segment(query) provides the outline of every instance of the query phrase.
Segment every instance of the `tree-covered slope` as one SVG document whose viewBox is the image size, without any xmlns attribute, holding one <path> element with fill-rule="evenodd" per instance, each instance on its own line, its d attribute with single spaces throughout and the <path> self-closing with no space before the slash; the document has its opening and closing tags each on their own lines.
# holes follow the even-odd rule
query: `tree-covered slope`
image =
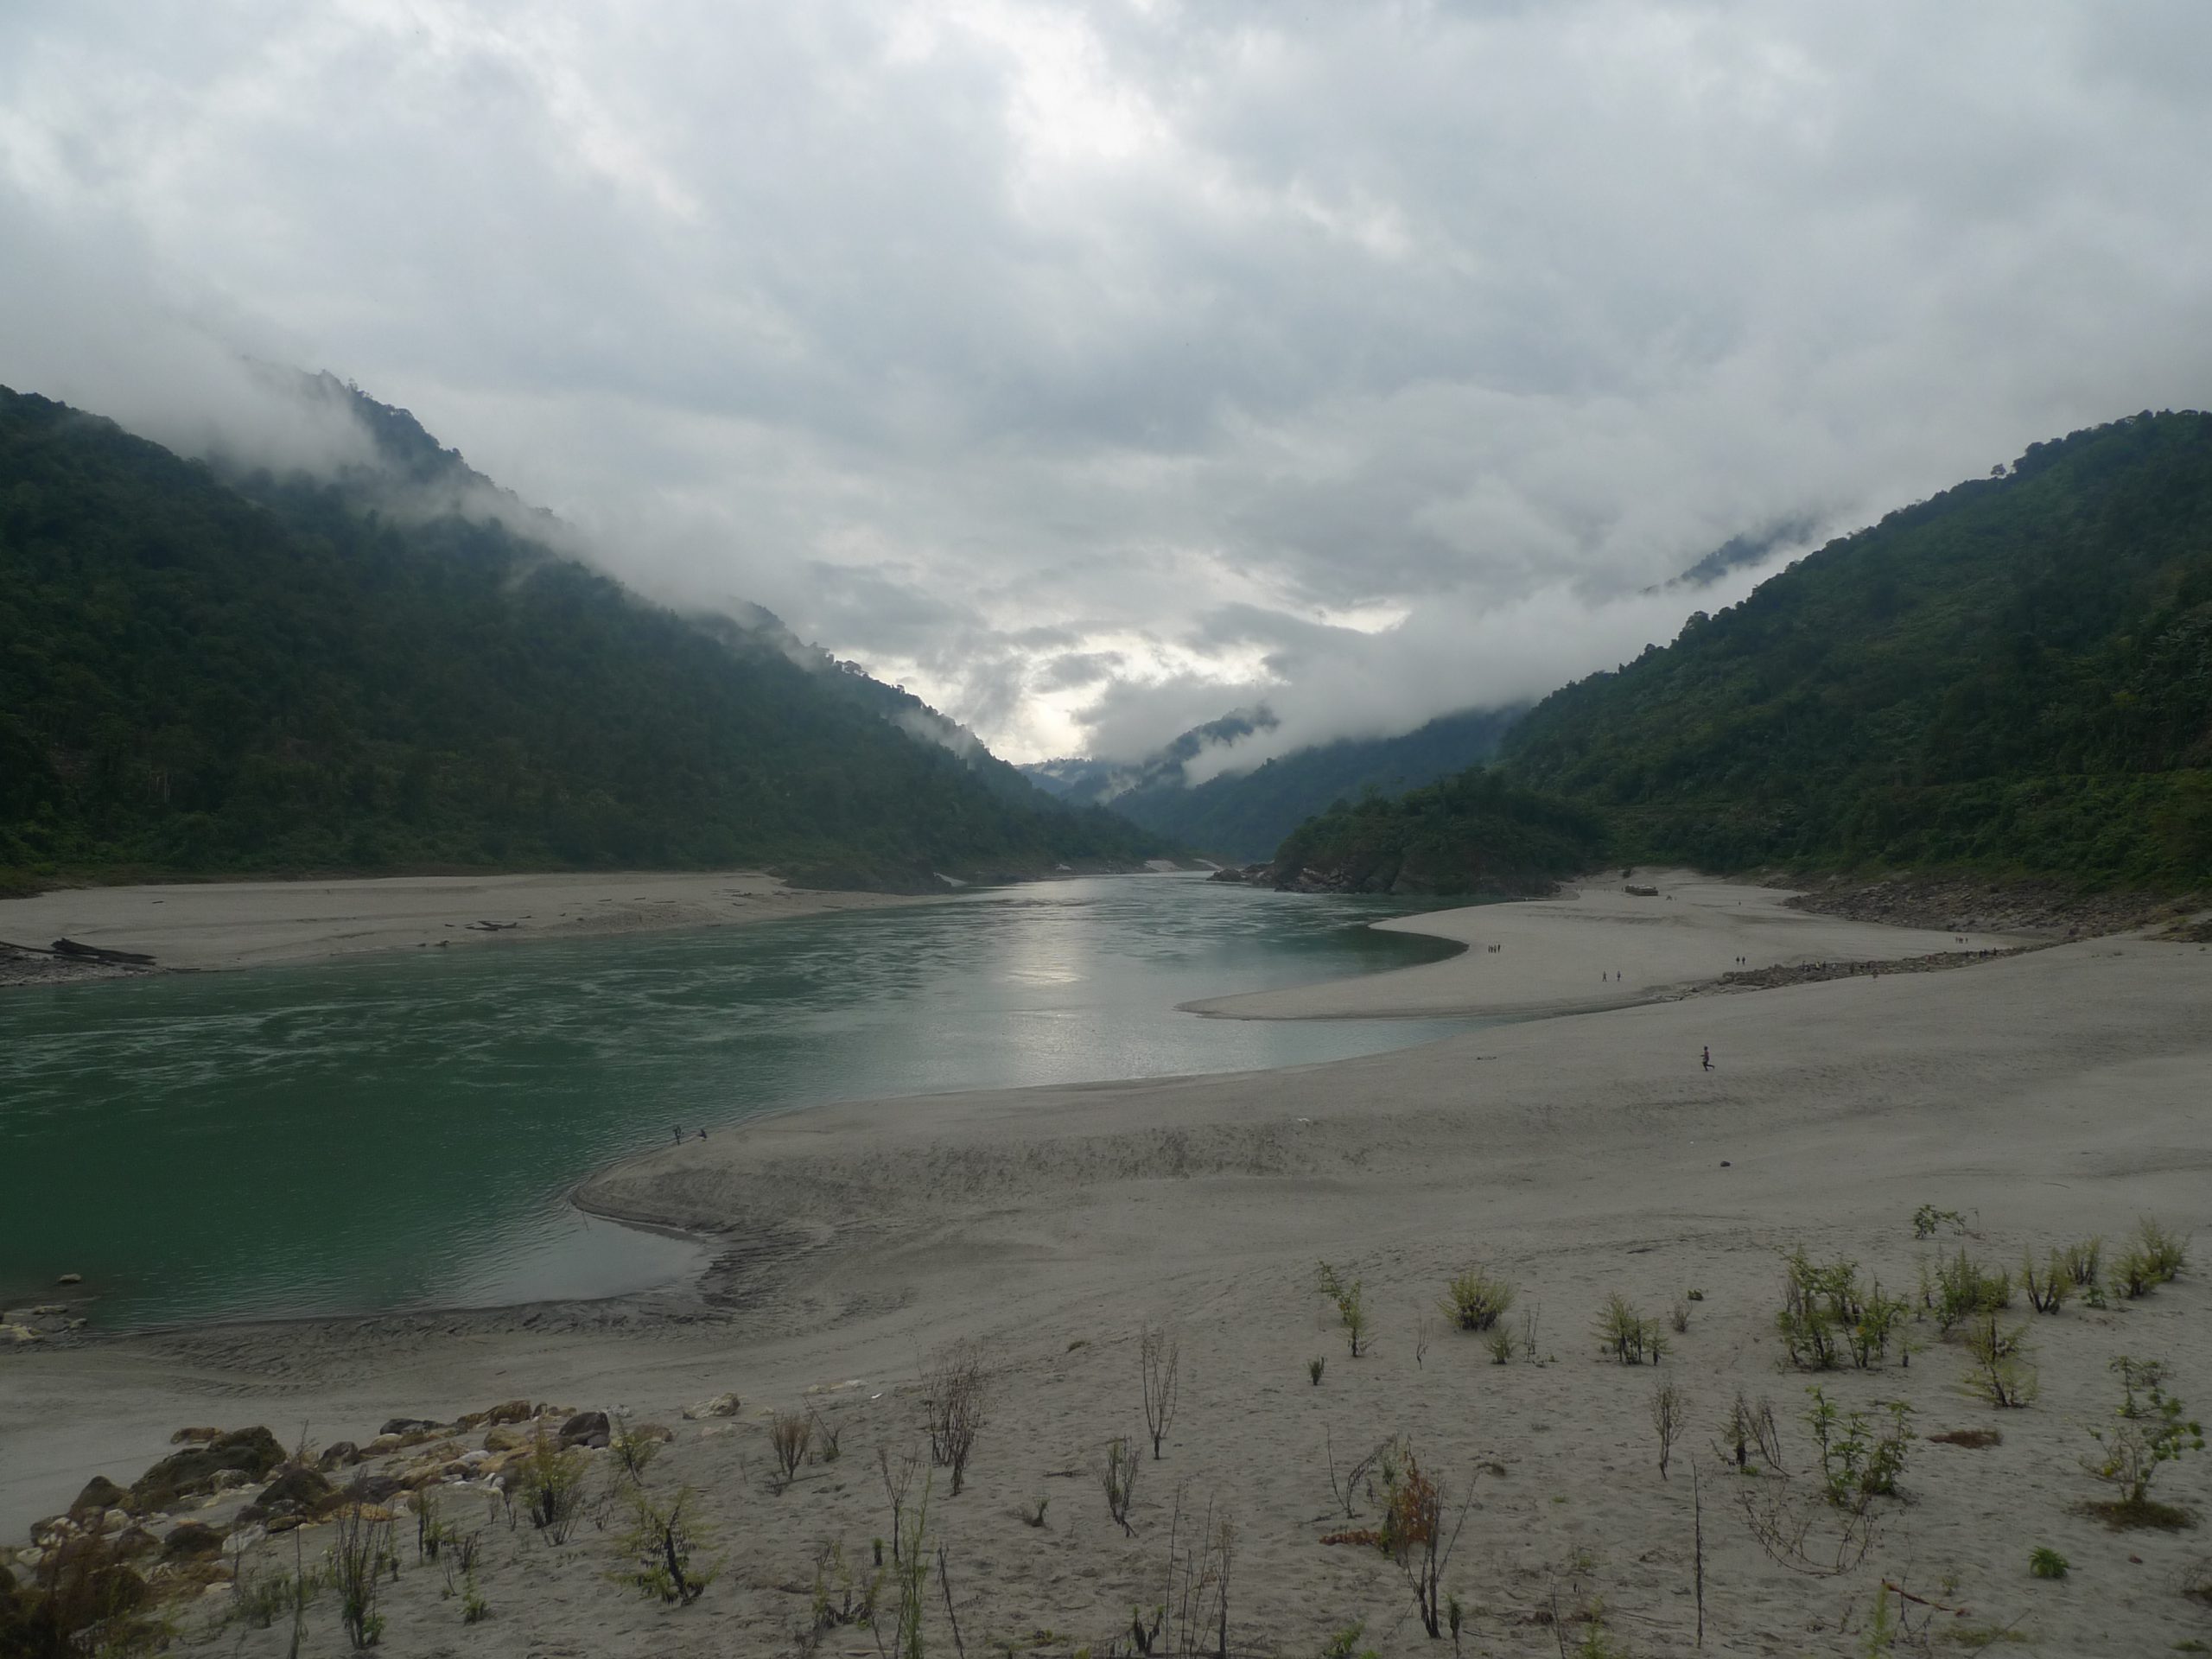
<svg viewBox="0 0 2212 1659">
<path fill-rule="evenodd" d="M 2059 875 L 2093 884 L 2187 885 L 2212 876 L 2212 416 L 2144 415 L 2036 447 L 2005 474 L 1959 486 L 1801 560 L 1732 608 L 1692 618 L 1675 644 L 1553 694 L 1507 735 L 1503 765 L 1513 780 L 1603 810 L 1623 856 L 1679 858 L 1719 868 L 1780 861 L 1813 867 L 1956 868 Z"/>
<path fill-rule="evenodd" d="M 359 484 L 229 479 L 55 402 L 0 390 L 0 869 L 43 873 L 272 871 L 397 867 L 707 866 L 750 861 L 880 881 L 1039 869 L 1060 861 L 1128 861 L 1158 850 L 1157 840 L 1103 811 L 1072 811 L 1047 800 L 976 747 L 963 753 L 914 732 L 957 731 L 914 700 L 802 651 L 772 631 L 708 626 L 656 607 L 495 521 L 376 510 Z M 378 442 L 412 447 L 405 484 L 459 467 L 398 410 Z"/>
<path fill-rule="evenodd" d="M 1299 826 L 1281 846 L 1268 875 L 1279 886 L 1320 885 L 1357 891 L 1509 896 L 1548 893 L 1558 879 L 1586 870 L 1608 855 L 1605 826 L 1599 813 L 1513 785 L 1497 770 L 1478 767 L 1395 798 L 1371 797 L 1356 804 L 1341 803 Z"/>
</svg>

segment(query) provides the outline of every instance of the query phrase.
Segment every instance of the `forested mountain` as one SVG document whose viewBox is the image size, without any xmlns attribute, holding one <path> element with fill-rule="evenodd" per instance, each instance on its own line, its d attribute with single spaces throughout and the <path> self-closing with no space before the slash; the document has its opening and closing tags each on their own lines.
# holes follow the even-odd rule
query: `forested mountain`
<svg viewBox="0 0 2212 1659">
<path fill-rule="evenodd" d="M 1415 730 L 1388 738 L 1344 740 L 1294 752 L 1246 772 L 1222 774 L 1192 785 L 1185 782 L 1182 766 L 1207 742 L 1218 742 L 1274 723 L 1264 715 L 1238 715 L 1195 729 L 1137 768 L 1123 769 L 1093 762 L 1052 762 L 1024 769 L 1034 781 L 1076 799 L 1102 800 L 1139 825 L 1217 858 L 1236 861 L 1266 858 L 1300 822 L 1339 800 L 1356 800 L 1370 791 L 1392 794 L 1435 781 L 1494 755 L 1503 734 L 1522 711 L 1518 709 L 1470 710 L 1439 716 Z"/>
<path fill-rule="evenodd" d="M 1608 855 L 1607 830 L 1600 813 L 1516 786 L 1496 769 L 1474 767 L 1441 782 L 1395 797 L 1338 804 L 1300 825 L 1280 847 L 1269 874 L 1280 885 L 1305 885 L 1311 872 L 1321 885 L 1357 891 L 1510 897 L 1548 893 L 1559 879 L 1586 870 Z"/>
<path fill-rule="evenodd" d="M 1789 566 L 1735 607 L 1692 617 L 1673 645 L 1554 693 L 1508 734 L 1502 766 L 1513 782 L 1578 801 L 1605 815 L 1619 856 L 1680 859 L 1720 869 L 1778 862 L 1813 868 L 1957 868 L 2062 876 L 2092 884 L 2190 885 L 2212 878 L 2212 416 L 2148 413 L 2031 448 L 2015 466 L 1904 509 Z"/>
<path fill-rule="evenodd" d="M 818 879 L 895 883 L 1139 860 L 1162 844 L 1108 813 L 1055 804 L 919 702 L 799 645 L 763 613 L 752 627 L 677 617 L 550 550 L 532 531 L 553 522 L 516 504 L 495 518 L 454 511 L 466 493 L 492 489 L 405 415 L 361 398 L 381 461 L 327 482 L 219 473 L 60 404 L 0 389 L 0 882 L 61 874 L 767 864 Z"/>
</svg>

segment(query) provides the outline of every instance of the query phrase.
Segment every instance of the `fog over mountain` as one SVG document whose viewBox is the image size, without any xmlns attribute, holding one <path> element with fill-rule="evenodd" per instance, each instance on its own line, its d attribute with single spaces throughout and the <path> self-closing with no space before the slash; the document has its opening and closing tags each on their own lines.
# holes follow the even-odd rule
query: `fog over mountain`
<svg viewBox="0 0 2212 1659">
<path fill-rule="evenodd" d="M 575 526 L 588 555 L 635 587 L 683 606 L 766 605 L 799 636 L 912 690 L 1014 760 L 1083 753 L 1132 761 L 1230 709 L 1267 707 L 1276 722 L 1192 764 L 1241 768 L 1320 740 L 1404 732 L 1440 712 L 1519 702 L 1675 635 L 1688 611 L 1727 603 L 1790 555 L 2062 432 L 2145 408 L 2202 405 L 2212 370 L 2212 102 L 2201 96 L 2212 12 L 2183 0 L 1778 8 L 1723 0 L 1575 0 L 1290 8 L 1241 3 L 751 3 L 379 0 L 181 10 L 87 0 L 0 11 L 0 382 L 104 411 L 173 448 L 319 470 L 357 461 L 365 439 L 340 404 L 275 394 L 259 364 L 333 372 L 413 412 L 484 473 Z M 1696 592 L 1664 584 L 1723 543 L 1787 534 L 1769 556 Z"/>
</svg>

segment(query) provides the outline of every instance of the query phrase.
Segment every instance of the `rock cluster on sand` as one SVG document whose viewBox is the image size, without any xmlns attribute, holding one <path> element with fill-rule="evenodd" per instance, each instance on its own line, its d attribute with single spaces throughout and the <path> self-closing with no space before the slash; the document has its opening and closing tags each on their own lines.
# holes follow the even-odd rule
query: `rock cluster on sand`
<svg viewBox="0 0 2212 1659">
<path fill-rule="evenodd" d="M 589 1452 L 607 1448 L 617 1427 L 607 1413 L 516 1399 L 446 1422 L 416 1417 L 392 1417 L 365 1446 L 342 1440 L 316 1452 L 304 1446 L 289 1453 L 265 1426 L 228 1431 L 209 1427 L 184 1427 L 171 1437 L 179 1449 L 153 1464 L 127 1489 L 104 1475 L 92 1477 L 67 1512 L 35 1523 L 27 1548 L 0 1551 L 0 1599 L 25 1580 L 24 1593 L 45 1594 L 74 1563 L 100 1574 L 124 1573 L 114 1605 L 132 1609 L 230 1582 L 240 1552 L 276 1534 L 321 1525 L 357 1509 L 372 1520 L 390 1520 L 426 1487 L 468 1487 L 496 1498 L 506 1491 L 516 1463 L 532 1455 L 540 1440 L 566 1451 Z M 674 1438 L 666 1427 L 647 1424 L 629 1431 L 637 1439 L 664 1443 Z M 481 1449 L 465 1448 L 461 1437 L 483 1430 Z"/>
<path fill-rule="evenodd" d="M 0 1305 L 0 1349 L 47 1345 L 71 1345 L 87 1330 L 88 1317 L 78 1312 L 77 1306 L 66 1302 L 48 1302 L 10 1308 Z M 80 1282 L 74 1274 L 64 1275 L 62 1282 Z"/>
<path fill-rule="evenodd" d="M 2126 891 L 2084 892 L 2063 883 L 1987 880 L 1980 877 L 1911 874 L 1865 882 L 1840 878 L 1817 886 L 1785 901 L 1791 909 L 1887 925 L 1943 928 L 1953 931 L 2032 933 L 2051 938 L 2095 938 L 2134 929 L 2175 916 L 2175 903 L 2167 896 Z"/>
<path fill-rule="evenodd" d="M 238 1477 L 238 1484 L 261 1479 L 284 1460 L 284 1452 L 267 1427 L 258 1427 L 223 1435 L 203 1444 L 189 1446 L 152 1465 L 130 1489 L 130 1508 L 137 1512 L 171 1508 L 180 1499 L 212 1494 L 226 1474 Z"/>
</svg>

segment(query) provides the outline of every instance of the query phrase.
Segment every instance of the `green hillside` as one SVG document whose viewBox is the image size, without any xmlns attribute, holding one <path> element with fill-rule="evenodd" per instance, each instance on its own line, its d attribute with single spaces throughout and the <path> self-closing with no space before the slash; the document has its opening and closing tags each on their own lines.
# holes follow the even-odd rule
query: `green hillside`
<svg viewBox="0 0 2212 1659">
<path fill-rule="evenodd" d="M 1607 816 L 1618 854 L 1726 868 L 1774 863 L 1825 868 L 1956 868 L 2063 876 L 2088 885 L 2190 886 L 2212 873 L 2212 416 L 2144 415 L 2032 448 L 2004 474 L 1961 485 L 1802 559 L 1732 608 L 1692 618 L 1675 644 L 1553 694 L 1507 735 L 1503 766 L 1515 783 L 1575 799 Z"/>
<path fill-rule="evenodd" d="M 916 701 L 798 647 L 777 628 L 705 625 L 656 607 L 499 523 L 397 510 L 425 479 L 483 486 L 405 415 L 361 401 L 385 452 L 404 461 L 368 485 L 227 478 L 60 404 L 0 389 L 0 868 L 15 882 L 52 874 L 265 872 L 410 868 L 700 867 L 756 862 L 826 878 L 899 883 L 1142 859 L 1161 842 L 1109 814 L 1060 807 L 979 749 L 912 736 L 902 726 L 964 737 Z"/>
<path fill-rule="evenodd" d="M 1478 767 L 1395 798 L 1371 797 L 1357 804 L 1339 803 L 1300 826 L 1280 848 L 1269 874 L 1276 883 L 1297 885 L 1312 871 L 1326 885 L 1355 891 L 1510 896 L 1548 893 L 1557 880 L 1586 869 L 1607 856 L 1606 829 L 1599 813 L 1512 785 L 1498 771 Z"/>
</svg>

